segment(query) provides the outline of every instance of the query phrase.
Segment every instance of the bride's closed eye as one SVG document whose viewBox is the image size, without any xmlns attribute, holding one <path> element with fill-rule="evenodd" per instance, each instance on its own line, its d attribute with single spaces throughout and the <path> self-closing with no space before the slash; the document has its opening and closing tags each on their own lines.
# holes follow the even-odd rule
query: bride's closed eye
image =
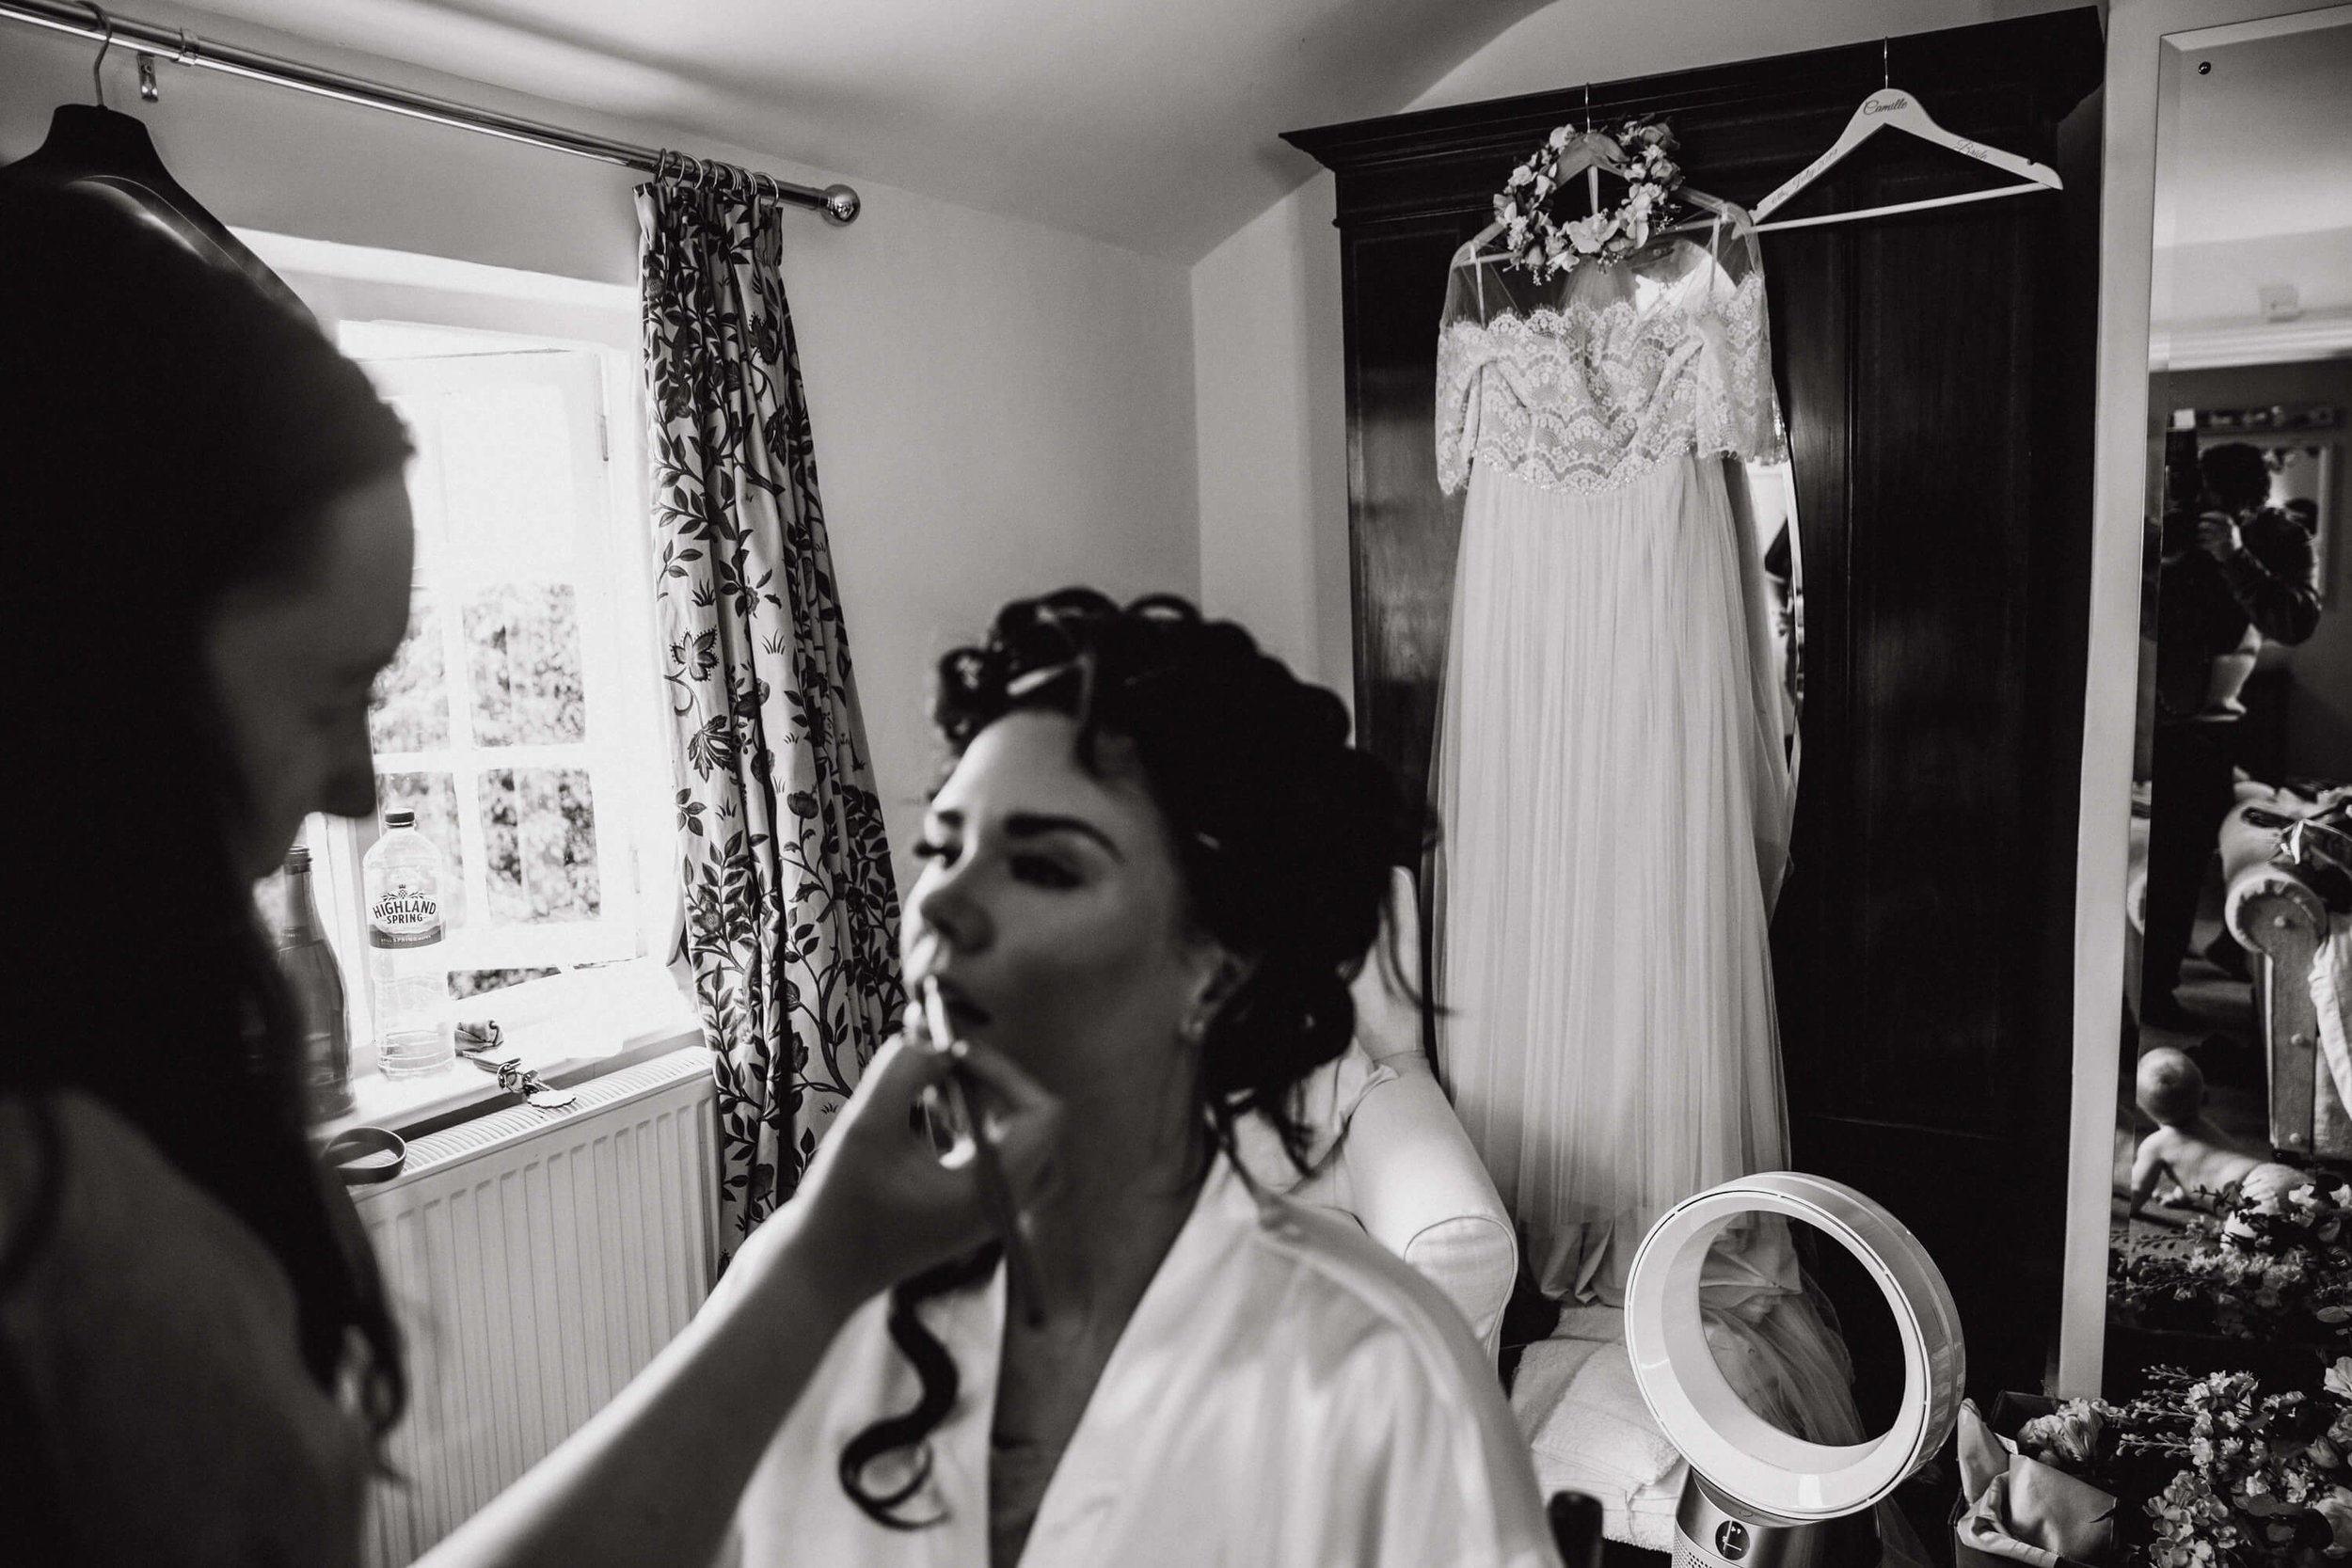
<svg viewBox="0 0 2352 1568">
<path fill-rule="evenodd" d="M 1013 857 L 1009 863 L 1016 879 L 1047 888 L 1069 888 L 1077 886 L 1082 879 L 1077 871 L 1051 857 L 1035 854 L 1021 854 Z"/>
</svg>

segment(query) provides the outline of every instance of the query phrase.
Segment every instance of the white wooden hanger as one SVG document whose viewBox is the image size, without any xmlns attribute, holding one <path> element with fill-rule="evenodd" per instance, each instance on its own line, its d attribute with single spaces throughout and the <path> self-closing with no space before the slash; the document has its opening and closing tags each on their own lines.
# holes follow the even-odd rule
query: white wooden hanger
<svg viewBox="0 0 2352 1568">
<path fill-rule="evenodd" d="M 1753 210 L 1758 232 L 1837 223 L 2062 188 L 2061 177 L 2043 164 L 1955 135 L 1937 124 L 1911 92 L 1892 87 L 1887 67 L 1887 42 L 1882 40 L 1883 88 L 1867 96 L 1833 145 L 1797 175 L 1763 198 Z M 1772 223 L 1762 221 L 1875 134 L 1890 126 L 2018 176 L 2024 182 L 1988 190 Z"/>
</svg>

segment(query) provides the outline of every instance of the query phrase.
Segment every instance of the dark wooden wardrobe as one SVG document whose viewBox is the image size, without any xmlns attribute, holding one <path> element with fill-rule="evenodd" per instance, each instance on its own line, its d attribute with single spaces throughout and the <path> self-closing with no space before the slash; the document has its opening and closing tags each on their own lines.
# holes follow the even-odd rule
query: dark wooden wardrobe
<svg viewBox="0 0 2352 1568">
<path fill-rule="evenodd" d="M 1797 1167 L 1847 1181 L 1888 1205 L 1939 1259 L 1963 1309 L 1973 1389 L 2041 1386 L 2057 1323 L 2069 1085 L 2073 863 L 2087 608 L 2097 189 L 2096 100 L 2104 50 L 2096 11 L 2084 9 L 1895 39 L 1872 43 L 1589 87 L 1591 120 L 1667 117 L 1692 185 L 1750 206 L 1829 147 L 1864 96 L 1887 81 L 1912 91 L 1944 127 L 2058 166 L 2067 190 L 1763 235 L 1774 362 L 1797 479 L 1805 599 L 1803 768 L 1791 872 L 1772 933 Z M 1287 137 L 1335 171 L 1343 272 L 1357 711 L 1367 745 L 1424 781 L 1448 628 L 1461 499 L 1439 495 L 1433 449 L 1433 354 L 1451 254 L 1488 220 L 1490 194 L 1553 125 L 1585 120 L 1587 90 L 1564 56 L 1556 92 L 1295 133 Z M 1898 132 L 1876 136 L 1776 216 L 1851 210 L 2009 183 L 2008 176 Z M 1867 1282 L 1836 1254 L 1822 1268 L 1856 1354 L 1865 1417 L 1888 1414 L 1899 1381 L 1891 1321 Z"/>
</svg>

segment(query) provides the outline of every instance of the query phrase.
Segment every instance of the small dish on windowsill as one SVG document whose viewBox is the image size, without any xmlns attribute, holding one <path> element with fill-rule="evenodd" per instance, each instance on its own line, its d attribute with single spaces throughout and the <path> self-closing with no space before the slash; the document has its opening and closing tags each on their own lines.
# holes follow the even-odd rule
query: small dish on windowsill
<svg viewBox="0 0 2352 1568">
<path fill-rule="evenodd" d="M 513 1060 L 550 1088 L 570 1088 L 702 1040 L 700 1019 L 665 967 L 653 959 L 638 959 L 593 969 L 578 970 L 473 997 L 453 1005 L 457 1018 L 496 1020 L 503 1033 L 497 1058 Z M 321 1140 L 356 1126 L 373 1126 L 412 1138 L 522 1103 L 500 1086 L 498 1078 L 461 1055 L 441 1070 L 414 1077 L 388 1078 L 374 1069 L 372 1045 L 356 1050 L 352 1110 L 316 1125 L 313 1135 Z"/>
</svg>

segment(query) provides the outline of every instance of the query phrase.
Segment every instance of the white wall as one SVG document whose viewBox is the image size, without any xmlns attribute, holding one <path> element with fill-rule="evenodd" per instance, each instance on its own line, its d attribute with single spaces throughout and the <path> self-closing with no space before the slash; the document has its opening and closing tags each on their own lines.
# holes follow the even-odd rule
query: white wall
<svg viewBox="0 0 2352 1568">
<path fill-rule="evenodd" d="M 1215 613 L 1241 621 L 1302 676 L 1332 687 L 1352 703 L 1351 609 L 1346 535 L 1347 481 L 1343 432 L 1344 375 L 1339 297 L 1339 250 L 1332 176 L 1324 172 L 1230 238 L 1192 268 L 1202 598 Z"/>
<path fill-rule="evenodd" d="M 1243 620 L 1278 650 L 1315 649 L 1314 677 L 1345 691 L 1350 684 L 1346 552 L 1347 507 L 1338 245 L 1328 173 L 1295 191 L 1216 248 L 1192 269 L 1204 608 Z M 1557 0 L 1510 27 L 1397 113 L 1694 68 L 2057 9 L 2076 0 Z"/>
<path fill-rule="evenodd" d="M 2314 231 L 2234 239 L 2159 248 L 2154 261 L 2154 310 L 2159 325 L 2210 325 L 2250 327 L 2261 323 L 2258 289 L 2281 283 L 2296 288 L 2302 309 L 2310 314 L 2352 312 L 2352 227 Z"/>
<path fill-rule="evenodd" d="M 866 205 L 854 226 L 834 230 L 813 212 L 787 216 L 785 270 L 810 396 L 819 471 L 861 693 L 903 886 L 921 800 L 938 761 L 923 717 L 930 663 L 1013 594 L 1087 580 L 1116 594 L 1200 591 L 1189 282 L 1184 267 L 755 151 L 689 141 L 685 146 L 808 183 L 858 182 Z M 108 102 L 147 120 L 166 164 L 217 216 L 235 226 L 633 285 L 637 240 L 630 171 L 162 62 L 160 103 L 138 103 L 131 52 L 118 46 L 107 62 Z M 644 145 L 680 140 L 656 126 L 617 120 L 148 1 L 141 18 Z M 43 137 L 52 104 L 89 101 L 91 47 L 60 34 L 0 24 L 0 163 L 28 153 Z"/>
</svg>

